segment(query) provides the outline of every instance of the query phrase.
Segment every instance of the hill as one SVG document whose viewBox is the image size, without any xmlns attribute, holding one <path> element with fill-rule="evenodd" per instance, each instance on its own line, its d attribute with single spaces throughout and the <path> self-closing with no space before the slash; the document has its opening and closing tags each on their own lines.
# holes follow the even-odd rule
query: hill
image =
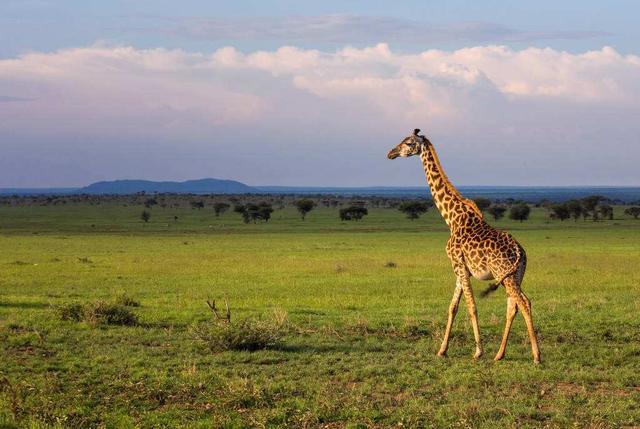
<svg viewBox="0 0 640 429">
<path fill-rule="evenodd" d="M 181 182 L 177 182 L 167 181 L 159 182 L 143 180 L 120 180 L 96 182 L 78 190 L 77 193 L 96 194 L 131 194 L 140 192 L 155 193 L 193 193 L 197 194 L 214 193 L 232 194 L 241 193 L 259 193 L 260 191 L 238 181 L 207 178 L 207 179 L 192 180 Z"/>
</svg>

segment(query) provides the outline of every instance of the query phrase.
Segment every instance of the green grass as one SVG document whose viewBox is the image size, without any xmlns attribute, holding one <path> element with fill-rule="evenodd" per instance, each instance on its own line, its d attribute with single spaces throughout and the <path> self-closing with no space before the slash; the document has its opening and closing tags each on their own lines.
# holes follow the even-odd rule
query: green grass
<svg viewBox="0 0 640 429">
<path fill-rule="evenodd" d="M 455 281 L 444 250 L 449 231 L 434 211 L 413 223 L 394 210 L 375 209 L 360 223 L 339 222 L 336 209 L 316 209 L 302 222 L 293 209 L 277 210 L 268 224 L 244 225 L 234 212 L 215 219 L 211 210 L 153 208 L 149 225 L 138 219 L 143 207 L 66 205 L 0 208 L 0 427 L 492 427 L 616 427 L 640 424 L 640 222 L 625 218 L 617 206 L 615 221 L 549 222 L 538 208 L 529 222 L 497 221 L 494 225 L 511 231 L 527 250 L 529 263 L 523 287 L 530 298 L 544 362 L 533 366 L 523 318 L 516 318 L 504 362 L 492 362 L 503 327 L 506 301 L 502 290 L 478 302 L 481 333 L 486 355 L 476 363 L 472 331 L 463 305 L 456 319 L 448 359 L 436 358 Z M 193 335 L 193 327 L 212 319 L 206 298 L 229 299 L 233 319 L 267 316 L 288 313 L 287 333 L 279 347 L 256 351 L 213 352 Z M 60 320 L 57 310 L 61 305 L 112 302 L 124 294 L 141 304 L 130 308 L 140 320 L 137 326 L 119 326 Z"/>
</svg>

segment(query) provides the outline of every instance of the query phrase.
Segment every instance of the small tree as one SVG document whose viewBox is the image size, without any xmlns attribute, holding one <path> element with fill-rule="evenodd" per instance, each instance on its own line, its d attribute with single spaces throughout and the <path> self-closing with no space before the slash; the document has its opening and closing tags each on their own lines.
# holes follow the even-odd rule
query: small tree
<svg viewBox="0 0 640 429">
<path fill-rule="evenodd" d="M 477 198 L 473 200 L 478 208 L 482 211 L 484 211 L 488 209 L 491 205 L 491 200 L 490 200 L 486 198 Z"/>
<path fill-rule="evenodd" d="M 570 213 L 571 217 L 576 221 L 583 215 L 584 209 L 581 202 L 577 200 L 570 200 L 565 203 L 565 204 Z"/>
<path fill-rule="evenodd" d="M 358 206 L 351 206 L 346 208 L 340 209 L 339 214 L 341 220 L 346 221 L 353 220 L 360 221 L 364 216 L 368 215 L 368 211 L 366 207 Z"/>
<path fill-rule="evenodd" d="M 143 210 L 141 214 L 141 219 L 146 223 L 150 220 L 151 214 L 149 211 Z"/>
<path fill-rule="evenodd" d="M 569 209 L 566 204 L 555 204 L 551 206 L 550 205 L 551 214 L 552 215 L 550 215 L 552 219 L 558 219 L 561 221 L 563 221 L 570 218 L 571 214 Z"/>
<path fill-rule="evenodd" d="M 598 221 L 598 207 L 599 203 L 605 199 L 603 196 L 593 195 L 595 196 L 589 196 L 582 199 L 582 203 L 584 210 L 587 214 L 591 214 L 593 221 Z M 583 212 L 583 218 L 585 215 Z"/>
<path fill-rule="evenodd" d="M 398 208 L 398 210 L 405 214 L 408 219 L 414 220 L 419 218 L 423 214 L 427 212 L 429 207 L 428 203 L 423 201 L 403 201 Z"/>
<path fill-rule="evenodd" d="M 604 220 L 605 219 L 613 220 L 613 207 L 607 204 L 603 204 L 598 206 L 598 211 Z"/>
<path fill-rule="evenodd" d="M 300 213 L 302 220 L 304 221 L 306 216 L 316 205 L 314 201 L 309 199 L 300 199 L 295 201 L 294 200 L 294 205 L 299 213 Z"/>
<path fill-rule="evenodd" d="M 640 215 L 640 207 L 636 206 L 635 206 L 625 209 L 624 214 L 626 215 L 633 216 L 635 220 L 636 218 L 637 220 Z"/>
<path fill-rule="evenodd" d="M 223 214 L 230 208 L 230 204 L 226 203 L 219 202 L 214 204 L 214 208 L 215 216 L 218 217 Z"/>
<path fill-rule="evenodd" d="M 503 206 L 498 206 L 494 205 L 489 207 L 488 211 L 493 217 L 495 221 L 501 219 L 504 215 L 507 209 Z"/>
<path fill-rule="evenodd" d="M 530 207 L 526 204 L 518 204 L 511 207 L 509 215 L 510 219 L 517 220 L 521 222 L 529 218 L 530 211 Z"/>
</svg>

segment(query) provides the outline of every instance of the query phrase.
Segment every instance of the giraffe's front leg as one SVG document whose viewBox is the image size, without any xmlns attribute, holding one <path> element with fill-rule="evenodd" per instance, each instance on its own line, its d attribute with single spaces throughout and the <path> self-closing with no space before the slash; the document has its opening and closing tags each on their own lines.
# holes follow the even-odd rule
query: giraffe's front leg
<svg viewBox="0 0 640 429">
<path fill-rule="evenodd" d="M 449 307 L 448 314 L 448 319 L 446 328 L 442 344 L 437 354 L 438 356 L 443 357 L 445 356 L 448 348 L 449 339 L 453 322 L 457 313 L 458 309 L 459 302 L 462 294 L 462 288 L 457 284 Z"/>
<path fill-rule="evenodd" d="M 464 293 L 468 311 L 471 319 L 473 332 L 476 345 L 476 350 L 474 356 L 475 360 L 479 358 L 483 355 L 483 349 L 481 343 L 478 320 L 477 313 L 477 309 L 475 301 L 469 280 L 468 274 L 463 284 L 463 291 Z"/>
</svg>

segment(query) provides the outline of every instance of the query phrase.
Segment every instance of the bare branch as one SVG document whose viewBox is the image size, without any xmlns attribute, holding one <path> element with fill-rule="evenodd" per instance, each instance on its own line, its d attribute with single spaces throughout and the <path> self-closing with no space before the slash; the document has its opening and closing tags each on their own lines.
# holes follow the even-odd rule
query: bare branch
<svg viewBox="0 0 640 429">
<path fill-rule="evenodd" d="M 208 300 L 206 301 L 208 306 L 212 312 L 218 320 L 223 320 L 227 323 L 230 323 L 231 318 L 231 314 L 229 305 L 227 300 L 225 297 L 226 313 L 225 317 L 220 316 L 217 309 L 215 302 L 215 300 Z"/>
</svg>

